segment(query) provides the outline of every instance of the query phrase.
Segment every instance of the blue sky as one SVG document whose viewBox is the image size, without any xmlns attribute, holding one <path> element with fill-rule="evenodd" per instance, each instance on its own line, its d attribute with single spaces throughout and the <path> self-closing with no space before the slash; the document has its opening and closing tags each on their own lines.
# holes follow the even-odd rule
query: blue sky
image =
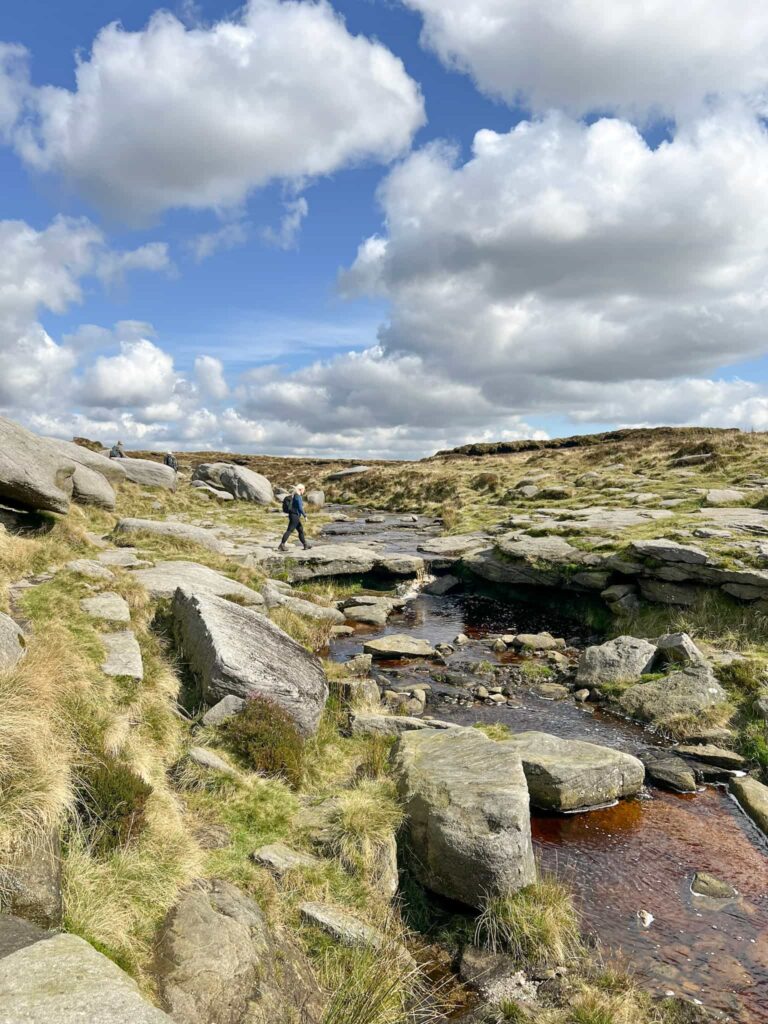
<svg viewBox="0 0 768 1024">
<path fill-rule="evenodd" d="M 0 231 L 7 260 L 0 277 L 0 410 L 44 432 L 173 447 L 409 457 L 468 440 L 577 432 L 635 423 L 703 423 L 765 429 L 768 419 L 764 326 L 768 158 L 764 124 L 768 17 L 753 0 L 740 0 L 729 14 L 714 0 L 684 0 L 672 13 L 662 3 L 619 3 L 607 42 L 592 19 L 594 0 L 478 0 L 469 13 L 462 0 L 253 1 L 243 8 L 210 0 L 170 6 L 161 18 L 153 2 L 70 0 L 65 19 L 54 0 L 29 0 L 0 11 Z"/>
</svg>

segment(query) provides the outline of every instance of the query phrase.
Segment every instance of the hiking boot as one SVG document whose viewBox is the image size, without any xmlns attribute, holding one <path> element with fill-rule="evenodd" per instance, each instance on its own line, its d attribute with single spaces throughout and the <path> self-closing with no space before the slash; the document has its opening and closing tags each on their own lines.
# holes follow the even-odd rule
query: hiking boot
<svg viewBox="0 0 768 1024">
<path fill-rule="evenodd" d="M 312 545 L 308 543 L 303 544 L 304 550 L 308 550 L 311 549 Z"/>
<path fill-rule="evenodd" d="M 278 547 L 277 551 L 282 552 L 286 552 L 287 550 L 285 544 L 281 543 Z"/>
</svg>

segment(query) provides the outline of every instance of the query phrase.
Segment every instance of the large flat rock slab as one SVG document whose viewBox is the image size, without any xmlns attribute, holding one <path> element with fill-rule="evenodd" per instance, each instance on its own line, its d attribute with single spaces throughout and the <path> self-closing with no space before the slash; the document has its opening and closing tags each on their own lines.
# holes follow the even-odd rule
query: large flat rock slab
<svg viewBox="0 0 768 1024">
<path fill-rule="evenodd" d="M 457 559 L 467 554 L 491 546 L 491 541 L 487 535 L 480 533 L 471 533 L 473 534 L 453 535 L 430 538 L 421 542 L 416 546 L 419 552 Z"/>
<path fill-rule="evenodd" d="M 611 803 L 621 798 L 636 795 L 642 788 L 645 772 L 642 762 L 633 756 L 611 748 L 583 741 L 565 739 L 546 733 L 533 731 L 514 735 L 503 744 L 521 758 L 532 805 L 542 809 L 564 812 L 587 809 Z"/>
<path fill-rule="evenodd" d="M 244 604 L 252 606 L 260 606 L 265 603 L 262 595 L 248 587 L 216 571 L 198 563 L 183 560 L 159 562 L 151 568 L 136 570 L 134 575 L 154 598 L 170 598 L 180 588 L 189 592 L 214 595 L 220 597 L 233 598 Z"/>
<path fill-rule="evenodd" d="M 145 1000 L 134 981 L 114 963 L 82 939 L 72 934 L 47 935 L 43 932 L 39 941 L 31 942 L 0 958 L 0 1024 L 127 1024 L 171 1024 L 171 1017 Z"/>
<path fill-rule="evenodd" d="M 126 518 L 119 521 L 115 529 L 117 536 L 124 536 L 148 534 L 170 538 L 198 545 L 216 553 L 225 555 L 233 553 L 235 549 L 232 543 L 221 538 L 215 531 L 190 524 L 174 521 L 151 520 L 140 518 Z"/>
<path fill-rule="evenodd" d="M 535 881 L 536 872 L 531 839 L 528 788 L 519 755 L 504 744 L 495 743 L 474 729 L 429 730 L 402 733 L 393 750 L 392 764 L 399 795 L 407 813 L 407 837 L 412 869 L 422 884 L 437 893 L 479 909 L 487 895 L 515 891 Z"/>
<path fill-rule="evenodd" d="M 212 705 L 228 695 L 244 698 L 259 696 L 273 701 L 288 713 L 304 736 L 312 735 L 316 730 L 328 696 L 328 686 L 321 662 L 263 615 L 217 596 L 179 590 L 175 593 L 172 609 L 175 633 L 184 657 L 200 683 L 204 701 Z"/>
<path fill-rule="evenodd" d="M 317 544 L 307 551 L 295 545 L 286 552 L 266 551 L 254 552 L 251 557 L 253 564 L 260 566 L 270 576 L 282 576 L 291 582 L 299 582 L 317 578 L 352 575 L 365 575 L 373 572 L 402 577 L 414 576 L 424 569 L 424 561 L 420 557 L 381 552 L 370 546 L 348 543 L 334 544 Z"/>
<path fill-rule="evenodd" d="M 113 677 L 124 677 L 142 681 L 144 673 L 141 650 L 133 631 L 124 631 L 119 633 L 107 634 L 101 637 L 107 655 L 102 665 L 102 671 L 107 675 Z"/>
<path fill-rule="evenodd" d="M 130 622 L 130 608 L 122 596 L 114 592 L 105 592 L 93 597 L 82 599 L 80 603 L 81 609 L 90 617 L 95 619 L 113 622 L 126 623 Z"/>
</svg>

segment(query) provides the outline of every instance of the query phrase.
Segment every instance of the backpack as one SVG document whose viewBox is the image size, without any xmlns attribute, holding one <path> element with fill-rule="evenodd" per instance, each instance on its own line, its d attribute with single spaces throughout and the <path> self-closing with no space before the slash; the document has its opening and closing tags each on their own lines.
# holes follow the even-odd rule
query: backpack
<svg viewBox="0 0 768 1024">
<path fill-rule="evenodd" d="M 282 510 L 284 514 L 290 515 L 292 511 L 293 495 L 287 494 L 284 498 L 282 502 Z"/>
</svg>

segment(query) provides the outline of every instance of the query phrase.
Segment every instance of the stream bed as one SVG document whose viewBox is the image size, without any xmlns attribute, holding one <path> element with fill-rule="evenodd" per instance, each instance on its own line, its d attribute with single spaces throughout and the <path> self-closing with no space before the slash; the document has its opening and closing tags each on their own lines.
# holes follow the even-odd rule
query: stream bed
<svg viewBox="0 0 768 1024">
<path fill-rule="evenodd" d="M 695 999 L 731 1020 L 751 1024 L 768 1024 L 768 843 L 721 786 L 706 786 L 693 795 L 679 795 L 649 786 L 641 797 L 582 814 L 558 815 L 535 812 L 531 820 L 534 843 L 541 866 L 565 879 L 576 892 L 587 928 L 599 937 L 605 958 L 629 968 L 640 984 L 656 995 L 668 993 Z M 570 647 L 599 642 L 582 599 L 570 600 L 556 595 L 474 590 L 441 597 L 419 594 L 383 628 L 358 627 L 354 635 L 333 641 L 331 656 L 341 662 L 359 652 L 364 639 L 389 633 L 408 633 L 435 642 L 450 642 L 460 632 L 477 641 L 490 634 L 546 631 L 567 638 Z M 441 705 L 428 713 L 460 724 L 503 723 L 513 731 L 538 730 L 635 752 L 656 742 L 653 737 L 637 726 L 572 700 L 550 701 L 522 691 L 519 707 Z M 690 892 L 694 871 L 706 871 L 736 887 L 739 896 L 727 901 L 713 901 Z M 413 552 L 420 537 L 417 526 L 407 530 L 398 522 L 393 532 L 355 528 L 356 537 L 390 542 L 397 533 L 397 551 Z M 653 914 L 653 923 L 646 929 L 637 915 L 641 910 Z M 477 659 L 496 657 L 484 646 Z"/>
</svg>

